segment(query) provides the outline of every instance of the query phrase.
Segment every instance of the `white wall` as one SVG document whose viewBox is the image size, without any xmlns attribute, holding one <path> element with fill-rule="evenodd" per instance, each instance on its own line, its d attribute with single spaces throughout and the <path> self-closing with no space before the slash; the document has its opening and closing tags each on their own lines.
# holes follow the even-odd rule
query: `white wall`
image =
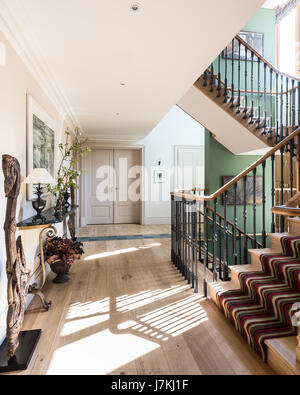
<svg viewBox="0 0 300 395">
<path fill-rule="evenodd" d="M 174 146 L 178 145 L 189 146 L 204 146 L 204 138 L 205 134 L 204 127 L 202 126 L 178 107 L 175 105 L 146 138 L 137 142 L 137 145 L 144 145 L 145 149 L 145 165 L 147 172 L 147 181 L 146 190 L 150 199 L 146 199 L 143 223 L 148 224 L 170 223 L 170 192 L 174 190 L 173 180 L 174 181 L 173 167 L 174 165 Z M 153 174 L 154 169 L 161 169 L 165 169 L 166 175 L 166 179 L 164 184 L 154 183 Z M 162 162 L 160 168 L 157 164 L 160 159 Z"/>
<path fill-rule="evenodd" d="M 31 94 L 35 99 L 49 114 L 57 123 L 58 133 L 61 133 L 64 123 L 60 117 L 57 109 L 53 106 L 36 81 L 28 69 L 6 39 L 4 35 L 0 32 L 1 55 L 0 72 L 0 160 L 3 154 L 8 154 L 17 158 L 20 163 L 22 180 L 27 176 L 26 169 L 26 97 L 27 93 Z M 6 256 L 3 226 L 5 217 L 6 203 L 3 185 L 4 179 L 1 167 L 0 172 L 0 345 L 5 336 L 6 326 L 7 300 L 6 291 L 7 286 L 6 269 Z M 27 230 L 19 233 L 22 237 L 25 253 L 28 268 L 32 270 L 34 262 L 38 253 L 38 230 Z M 34 211 L 30 202 L 26 200 L 26 190 L 24 185 L 22 185 L 18 203 L 17 221 L 27 218 L 33 215 Z M 48 201 L 48 208 L 51 201 Z"/>
</svg>

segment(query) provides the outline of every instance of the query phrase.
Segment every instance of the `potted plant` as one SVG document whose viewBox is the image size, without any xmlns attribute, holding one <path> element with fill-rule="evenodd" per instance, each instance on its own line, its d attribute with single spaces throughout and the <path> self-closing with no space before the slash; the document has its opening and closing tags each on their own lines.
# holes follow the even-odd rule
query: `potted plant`
<svg viewBox="0 0 300 395">
<path fill-rule="evenodd" d="M 45 246 L 45 254 L 47 263 L 49 264 L 52 271 L 57 275 L 53 282 L 56 283 L 66 283 L 69 279 L 68 275 L 70 266 L 74 263 L 75 259 L 79 259 L 82 254 L 84 254 L 83 243 L 77 241 L 76 238 L 72 239 L 67 238 L 55 237 L 55 238 L 47 240 Z"/>
<path fill-rule="evenodd" d="M 83 139 L 79 128 L 77 126 L 72 133 L 68 127 L 65 132 L 65 142 L 59 144 L 59 148 L 61 155 L 61 160 L 58 168 L 55 185 L 48 185 L 48 191 L 56 196 L 55 213 L 59 216 L 63 209 L 69 207 L 68 200 L 70 196 L 69 191 L 70 187 L 79 188 L 77 181 L 80 175 L 80 171 L 78 171 L 76 167 L 80 157 L 91 151 L 90 148 L 86 146 L 87 139 Z"/>
</svg>

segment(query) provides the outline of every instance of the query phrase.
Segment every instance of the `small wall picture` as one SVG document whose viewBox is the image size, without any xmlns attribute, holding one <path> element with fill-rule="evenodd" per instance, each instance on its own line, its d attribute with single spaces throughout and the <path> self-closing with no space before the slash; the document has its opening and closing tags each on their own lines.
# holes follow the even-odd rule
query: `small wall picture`
<svg viewBox="0 0 300 395">
<path fill-rule="evenodd" d="M 241 31 L 238 35 L 248 44 L 254 49 L 261 55 L 264 56 L 264 33 L 256 32 Z M 239 58 L 239 44 L 237 40 L 234 40 L 234 49 L 231 41 L 227 47 L 227 59 L 233 59 L 238 60 Z M 244 45 L 241 45 L 241 60 L 246 60 L 246 53 Z M 249 50 L 247 53 L 247 60 L 250 61 L 251 59 L 251 54 Z M 254 55 L 254 61 L 257 61 L 257 57 Z M 225 58 L 225 51 L 223 51 L 223 58 Z"/>
<path fill-rule="evenodd" d="M 32 96 L 28 95 L 27 98 L 27 175 L 31 173 L 34 168 L 45 168 L 54 178 L 55 174 L 55 156 L 56 134 L 56 123 L 46 112 L 33 98 Z M 32 186 L 28 184 L 27 195 L 27 200 L 34 200 L 33 190 Z"/>
<path fill-rule="evenodd" d="M 253 204 L 253 195 L 254 181 L 254 177 L 248 175 L 246 185 L 246 204 L 249 205 Z M 256 204 L 262 204 L 262 188 L 263 190 L 262 181 L 263 177 L 257 175 L 256 180 Z M 244 205 L 244 181 L 240 180 L 237 184 L 237 202 L 236 200 L 237 205 Z M 227 200 L 227 205 L 234 205 L 234 187 L 230 187 L 228 191 Z M 233 176 L 223 176 L 222 181 L 223 185 L 227 184 L 230 181 L 235 177 Z M 224 206 L 224 199 L 223 197 L 222 202 Z"/>
<path fill-rule="evenodd" d="M 164 171 L 160 170 L 155 170 L 154 173 L 154 182 L 157 183 L 164 183 L 165 181 L 165 175 Z"/>
</svg>

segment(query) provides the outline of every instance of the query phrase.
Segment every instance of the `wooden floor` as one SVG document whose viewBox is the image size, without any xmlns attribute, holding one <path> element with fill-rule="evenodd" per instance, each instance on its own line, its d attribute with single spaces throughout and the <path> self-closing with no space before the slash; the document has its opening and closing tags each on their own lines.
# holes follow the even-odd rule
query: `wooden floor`
<svg viewBox="0 0 300 395">
<path fill-rule="evenodd" d="M 24 329 L 42 328 L 42 336 L 29 369 L 21 374 L 148 374 L 171 375 L 188 374 L 196 375 L 203 374 L 272 374 L 269 368 L 257 356 L 224 318 L 213 303 L 192 291 L 170 262 L 170 239 L 143 239 L 133 240 L 91 242 L 85 244 L 85 254 L 80 262 L 75 263 L 71 271 L 69 283 L 61 285 L 52 283 L 53 273 L 48 278 L 45 290 L 46 297 L 52 300 L 53 304 L 49 312 L 26 312 Z M 102 227 L 91 227 L 80 230 L 80 235 L 107 235 L 126 234 L 130 227 L 131 234 L 158 233 L 170 233 L 170 227 L 106 226 Z M 34 300 L 29 309 L 35 309 L 40 305 Z"/>
</svg>

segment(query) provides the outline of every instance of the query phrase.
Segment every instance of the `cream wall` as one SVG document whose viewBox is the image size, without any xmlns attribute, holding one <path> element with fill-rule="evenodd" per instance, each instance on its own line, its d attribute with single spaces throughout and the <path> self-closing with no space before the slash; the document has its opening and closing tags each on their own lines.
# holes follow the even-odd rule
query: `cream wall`
<svg viewBox="0 0 300 395">
<path fill-rule="evenodd" d="M 173 166 L 175 165 L 174 150 L 174 146 L 191 146 L 204 147 L 205 133 L 205 128 L 177 106 L 174 106 L 145 139 L 139 141 L 137 144 L 145 147 L 145 166 L 147 177 L 146 193 L 147 197 L 144 207 L 144 215 L 142 220 L 144 224 L 159 224 L 170 223 L 171 208 L 170 203 L 170 192 L 174 191 L 174 171 Z M 165 182 L 161 184 L 154 182 L 153 175 L 153 171 L 161 169 L 165 171 Z M 161 167 L 158 166 L 158 161 L 161 161 Z"/>
<path fill-rule="evenodd" d="M 0 74 L 0 155 L 7 154 L 14 156 L 19 160 L 21 167 L 21 172 L 22 180 L 27 176 L 26 171 L 26 95 L 30 94 L 48 113 L 57 123 L 58 141 L 61 139 L 61 133 L 66 123 L 59 117 L 59 111 L 55 108 L 15 51 L 0 30 L 0 52 L 1 50 Z M 3 227 L 5 215 L 6 201 L 3 186 L 4 178 L 1 168 L 0 173 L 0 344 L 5 337 L 7 304 L 6 299 L 6 257 Z M 34 260 L 38 252 L 38 238 L 39 232 L 35 230 L 28 230 L 20 233 L 22 236 L 28 269 L 32 269 Z M 22 185 L 18 204 L 17 221 L 24 219 L 34 214 L 31 204 L 31 202 L 26 201 L 26 190 L 24 185 Z M 50 202 L 48 198 L 48 207 Z"/>
</svg>

